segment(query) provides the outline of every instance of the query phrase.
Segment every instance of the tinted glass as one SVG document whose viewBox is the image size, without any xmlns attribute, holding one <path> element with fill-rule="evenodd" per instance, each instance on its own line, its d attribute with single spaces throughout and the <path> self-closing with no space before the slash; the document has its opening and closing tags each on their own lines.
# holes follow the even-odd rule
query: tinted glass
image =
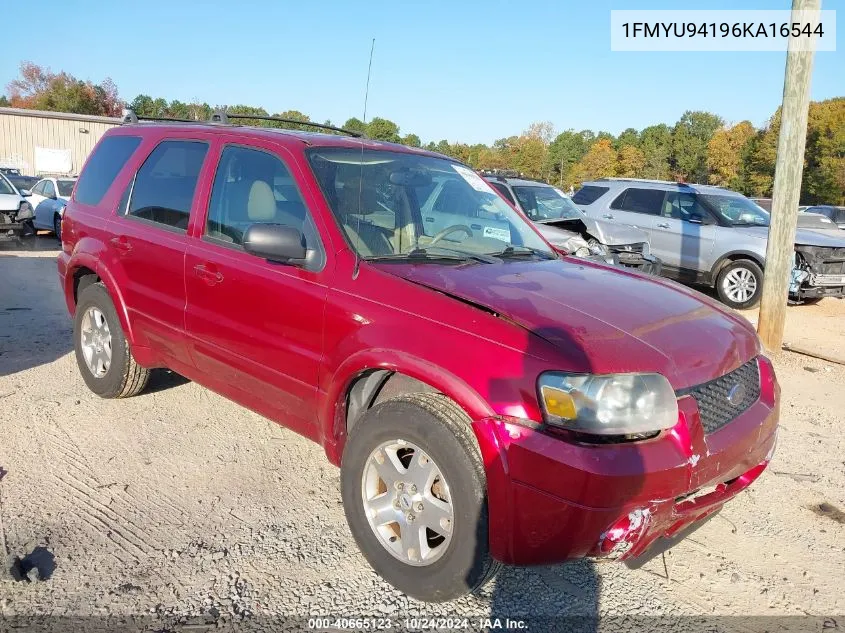
<svg viewBox="0 0 845 633">
<path fill-rule="evenodd" d="M 508 247 L 529 247 L 535 255 L 554 257 L 548 246 L 525 220 L 494 191 L 490 185 L 471 169 L 447 159 L 385 150 L 364 149 L 320 148 L 308 152 L 312 168 L 327 201 L 351 245 L 364 257 L 387 257 L 400 258 L 412 252 L 424 251 L 428 255 L 459 257 L 474 254 L 499 254 Z"/>
<path fill-rule="evenodd" d="M 511 204 L 515 204 L 515 200 L 506 186 L 500 183 L 491 182 L 489 184 L 505 197 Z"/>
<path fill-rule="evenodd" d="M 744 196 L 736 195 L 704 194 L 698 194 L 698 198 L 701 203 L 733 226 L 768 226 L 770 222 L 770 214 L 759 206 Z"/>
<path fill-rule="evenodd" d="M 710 216 L 705 208 L 699 203 L 695 194 L 687 193 L 669 192 L 663 205 L 662 216 L 681 220 L 701 220 Z"/>
<path fill-rule="evenodd" d="M 52 181 L 44 181 L 44 196 L 51 197 L 56 195 L 55 189 L 54 185 Z"/>
<path fill-rule="evenodd" d="M 612 209 L 627 211 L 645 214 L 656 215 L 660 214 L 666 191 L 653 189 L 628 188 L 610 204 Z"/>
<path fill-rule="evenodd" d="M 47 181 L 39 181 L 34 187 L 31 191 L 35 194 L 40 195 L 44 195 L 44 190 L 45 182 Z"/>
<path fill-rule="evenodd" d="M 243 235 L 249 226 L 257 223 L 282 224 L 296 228 L 305 235 L 307 248 L 316 248 L 319 243 L 316 232 L 297 188 L 289 171 L 279 158 L 267 152 L 234 146 L 224 148 L 215 177 L 206 224 L 206 235 L 216 240 L 241 246 Z"/>
<path fill-rule="evenodd" d="M 182 230 L 187 230 L 191 206 L 200 170 L 208 148 L 206 143 L 194 141 L 164 141 L 156 147 L 138 171 L 133 185 L 127 214 L 136 217 Z"/>
<path fill-rule="evenodd" d="M 71 180 L 57 180 L 58 188 L 58 193 L 60 196 L 67 197 L 71 195 L 75 181 Z"/>
<path fill-rule="evenodd" d="M 609 190 L 609 187 L 604 187 L 587 185 L 578 190 L 572 198 L 573 202 L 580 205 L 587 205 L 591 204 Z"/>
<path fill-rule="evenodd" d="M 99 203 L 128 159 L 141 143 L 141 137 L 125 136 L 113 136 L 105 138 L 96 146 L 81 175 L 75 194 L 75 200 L 84 204 L 95 205 Z"/>
<path fill-rule="evenodd" d="M 11 185 L 4 177 L 0 177 L 0 195 L 14 194 L 15 192 Z"/>
</svg>

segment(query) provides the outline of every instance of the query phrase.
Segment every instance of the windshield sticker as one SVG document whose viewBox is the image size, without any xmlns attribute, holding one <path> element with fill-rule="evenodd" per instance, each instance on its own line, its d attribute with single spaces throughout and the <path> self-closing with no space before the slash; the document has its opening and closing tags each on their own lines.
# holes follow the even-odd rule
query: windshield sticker
<svg viewBox="0 0 845 633">
<path fill-rule="evenodd" d="M 483 228 L 483 236 L 510 243 L 511 239 L 511 235 L 509 229 L 502 229 L 488 226 Z"/>
<path fill-rule="evenodd" d="M 469 184 L 476 190 L 485 193 L 494 193 L 491 187 L 476 173 L 472 170 L 463 166 L 455 164 L 452 164 L 453 169 Z"/>
</svg>

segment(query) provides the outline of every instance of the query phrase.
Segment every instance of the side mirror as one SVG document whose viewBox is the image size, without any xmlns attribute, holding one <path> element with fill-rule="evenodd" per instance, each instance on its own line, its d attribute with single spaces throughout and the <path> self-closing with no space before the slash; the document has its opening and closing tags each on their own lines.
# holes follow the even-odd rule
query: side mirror
<svg viewBox="0 0 845 633">
<path fill-rule="evenodd" d="M 303 237 L 300 231 L 292 227 L 280 224 L 251 224 L 243 235 L 243 247 L 246 252 L 261 258 L 282 263 L 299 264 L 304 262 L 307 252 Z"/>
<path fill-rule="evenodd" d="M 32 192 L 28 189 L 21 189 L 20 191 L 20 195 L 24 197 L 30 197 L 32 196 Z"/>
</svg>

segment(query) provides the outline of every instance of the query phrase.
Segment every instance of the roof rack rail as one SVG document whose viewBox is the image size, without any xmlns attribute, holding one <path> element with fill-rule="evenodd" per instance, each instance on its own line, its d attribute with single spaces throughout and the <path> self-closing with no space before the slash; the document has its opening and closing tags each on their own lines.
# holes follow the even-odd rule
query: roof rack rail
<svg viewBox="0 0 845 633">
<path fill-rule="evenodd" d="M 279 122 L 300 125 L 338 132 L 344 134 L 355 137 L 363 137 L 362 133 L 329 125 L 306 121 L 300 121 L 293 119 L 263 115 L 243 114 L 230 113 L 222 110 L 217 110 L 211 116 L 208 122 L 219 124 L 234 124 L 232 119 L 247 119 Z"/>
<path fill-rule="evenodd" d="M 131 109 L 124 109 L 122 120 L 122 124 L 136 124 L 142 121 L 156 121 L 169 122 L 192 123 L 206 123 L 200 120 L 179 118 L 139 116 Z"/>
</svg>

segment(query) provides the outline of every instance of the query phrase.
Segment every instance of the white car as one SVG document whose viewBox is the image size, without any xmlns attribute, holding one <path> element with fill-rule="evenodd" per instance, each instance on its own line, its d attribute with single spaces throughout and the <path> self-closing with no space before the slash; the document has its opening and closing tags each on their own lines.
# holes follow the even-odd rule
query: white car
<svg viewBox="0 0 845 633">
<path fill-rule="evenodd" d="M 33 211 L 29 202 L 25 199 L 25 195 L 18 191 L 16 187 L 0 172 L 0 241 L 17 241 L 26 234 L 30 233 L 26 223 L 33 218 Z"/>
<path fill-rule="evenodd" d="M 31 189 L 30 202 L 34 209 L 34 215 L 33 224 L 36 229 L 49 230 L 54 232 L 61 242 L 61 221 L 65 206 L 70 197 L 76 182 L 76 178 L 50 178 L 40 179 Z"/>
</svg>

